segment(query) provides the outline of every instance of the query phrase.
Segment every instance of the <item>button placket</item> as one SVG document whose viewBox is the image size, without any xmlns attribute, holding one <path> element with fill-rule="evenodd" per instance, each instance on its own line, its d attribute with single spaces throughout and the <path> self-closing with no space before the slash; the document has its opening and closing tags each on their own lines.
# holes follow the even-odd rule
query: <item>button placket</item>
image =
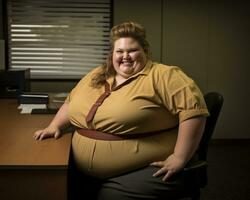
<svg viewBox="0 0 250 200">
<path fill-rule="evenodd" d="M 105 86 L 105 90 L 103 94 L 102 94 L 92 106 L 88 113 L 86 118 L 86 122 L 89 128 L 93 127 L 92 126 L 92 122 L 96 113 L 96 112 L 98 108 L 111 93 L 110 90 L 110 86 L 108 82 L 106 82 L 104 86 Z"/>
</svg>

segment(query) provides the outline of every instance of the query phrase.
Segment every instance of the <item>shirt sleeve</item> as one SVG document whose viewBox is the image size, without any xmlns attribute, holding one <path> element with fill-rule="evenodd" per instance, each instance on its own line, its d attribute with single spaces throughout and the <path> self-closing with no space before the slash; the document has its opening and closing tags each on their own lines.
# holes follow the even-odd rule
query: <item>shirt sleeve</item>
<svg viewBox="0 0 250 200">
<path fill-rule="evenodd" d="M 177 67 L 168 67 L 168 70 L 164 70 L 158 82 L 159 93 L 164 104 L 170 112 L 174 115 L 178 115 L 179 119 L 179 123 L 183 121 L 196 116 L 207 116 L 209 115 L 203 95 L 198 87 L 192 79 L 190 78 Z"/>
</svg>

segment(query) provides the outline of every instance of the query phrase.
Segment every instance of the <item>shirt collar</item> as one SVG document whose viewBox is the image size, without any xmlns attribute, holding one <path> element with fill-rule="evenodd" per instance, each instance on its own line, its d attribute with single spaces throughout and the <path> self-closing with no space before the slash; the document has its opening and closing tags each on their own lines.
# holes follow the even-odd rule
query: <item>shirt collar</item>
<svg viewBox="0 0 250 200">
<path fill-rule="evenodd" d="M 134 75 L 129 78 L 134 77 L 135 77 L 142 74 L 144 75 L 148 75 L 149 72 L 152 66 L 152 61 L 150 60 L 148 60 L 145 66 L 141 71 Z"/>
</svg>

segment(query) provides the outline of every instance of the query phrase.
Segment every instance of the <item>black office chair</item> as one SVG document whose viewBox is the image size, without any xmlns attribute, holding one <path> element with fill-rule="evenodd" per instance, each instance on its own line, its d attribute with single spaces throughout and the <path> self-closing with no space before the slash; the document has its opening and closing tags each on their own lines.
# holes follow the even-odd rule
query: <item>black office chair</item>
<svg viewBox="0 0 250 200">
<path fill-rule="evenodd" d="M 209 92 L 204 96 L 210 115 L 207 119 L 204 132 L 198 148 L 195 155 L 197 157 L 196 161 L 191 162 L 184 168 L 184 172 L 187 176 L 191 178 L 194 183 L 190 189 L 189 187 L 185 193 L 184 193 L 180 199 L 187 198 L 191 199 L 192 200 L 199 200 L 200 198 L 200 190 L 206 186 L 207 184 L 207 165 L 208 167 L 207 161 L 207 157 L 208 147 L 210 140 L 215 128 L 217 121 L 219 115 L 224 101 L 224 99 L 222 95 L 216 92 Z"/>
</svg>

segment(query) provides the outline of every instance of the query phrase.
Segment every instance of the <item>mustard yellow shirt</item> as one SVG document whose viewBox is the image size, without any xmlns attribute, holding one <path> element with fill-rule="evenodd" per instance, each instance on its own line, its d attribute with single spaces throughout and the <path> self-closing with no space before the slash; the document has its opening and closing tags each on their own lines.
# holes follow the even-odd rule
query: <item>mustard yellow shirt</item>
<svg viewBox="0 0 250 200">
<path fill-rule="evenodd" d="M 104 101 L 97 111 L 92 122 L 91 127 L 99 131 L 115 134 L 133 134 L 148 133 L 152 132 L 152 136 L 146 138 L 142 138 L 118 141 L 103 141 L 87 138 L 76 133 L 74 133 L 72 144 L 73 152 L 78 165 L 85 173 L 102 178 L 113 176 L 144 166 L 158 159 L 164 159 L 173 152 L 178 129 L 167 131 L 163 134 L 153 134 L 160 130 L 165 130 L 174 127 L 183 121 L 196 116 L 207 116 L 208 112 L 202 94 L 194 81 L 182 72 L 178 67 L 165 65 L 148 61 L 143 70 L 131 77 L 118 89 L 112 90 L 110 95 Z M 90 85 L 92 77 L 100 70 L 99 66 L 83 78 L 72 91 L 66 100 L 69 104 L 69 118 L 72 124 L 81 128 L 89 128 L 86 123 L 85 119 L 89 111 L 93 104 L 104 91 L 104 86 L 100 88 L 94 88 Z M 115 77 L 111 77 L 107 80 L 111 87 Z"/>
</svg>

